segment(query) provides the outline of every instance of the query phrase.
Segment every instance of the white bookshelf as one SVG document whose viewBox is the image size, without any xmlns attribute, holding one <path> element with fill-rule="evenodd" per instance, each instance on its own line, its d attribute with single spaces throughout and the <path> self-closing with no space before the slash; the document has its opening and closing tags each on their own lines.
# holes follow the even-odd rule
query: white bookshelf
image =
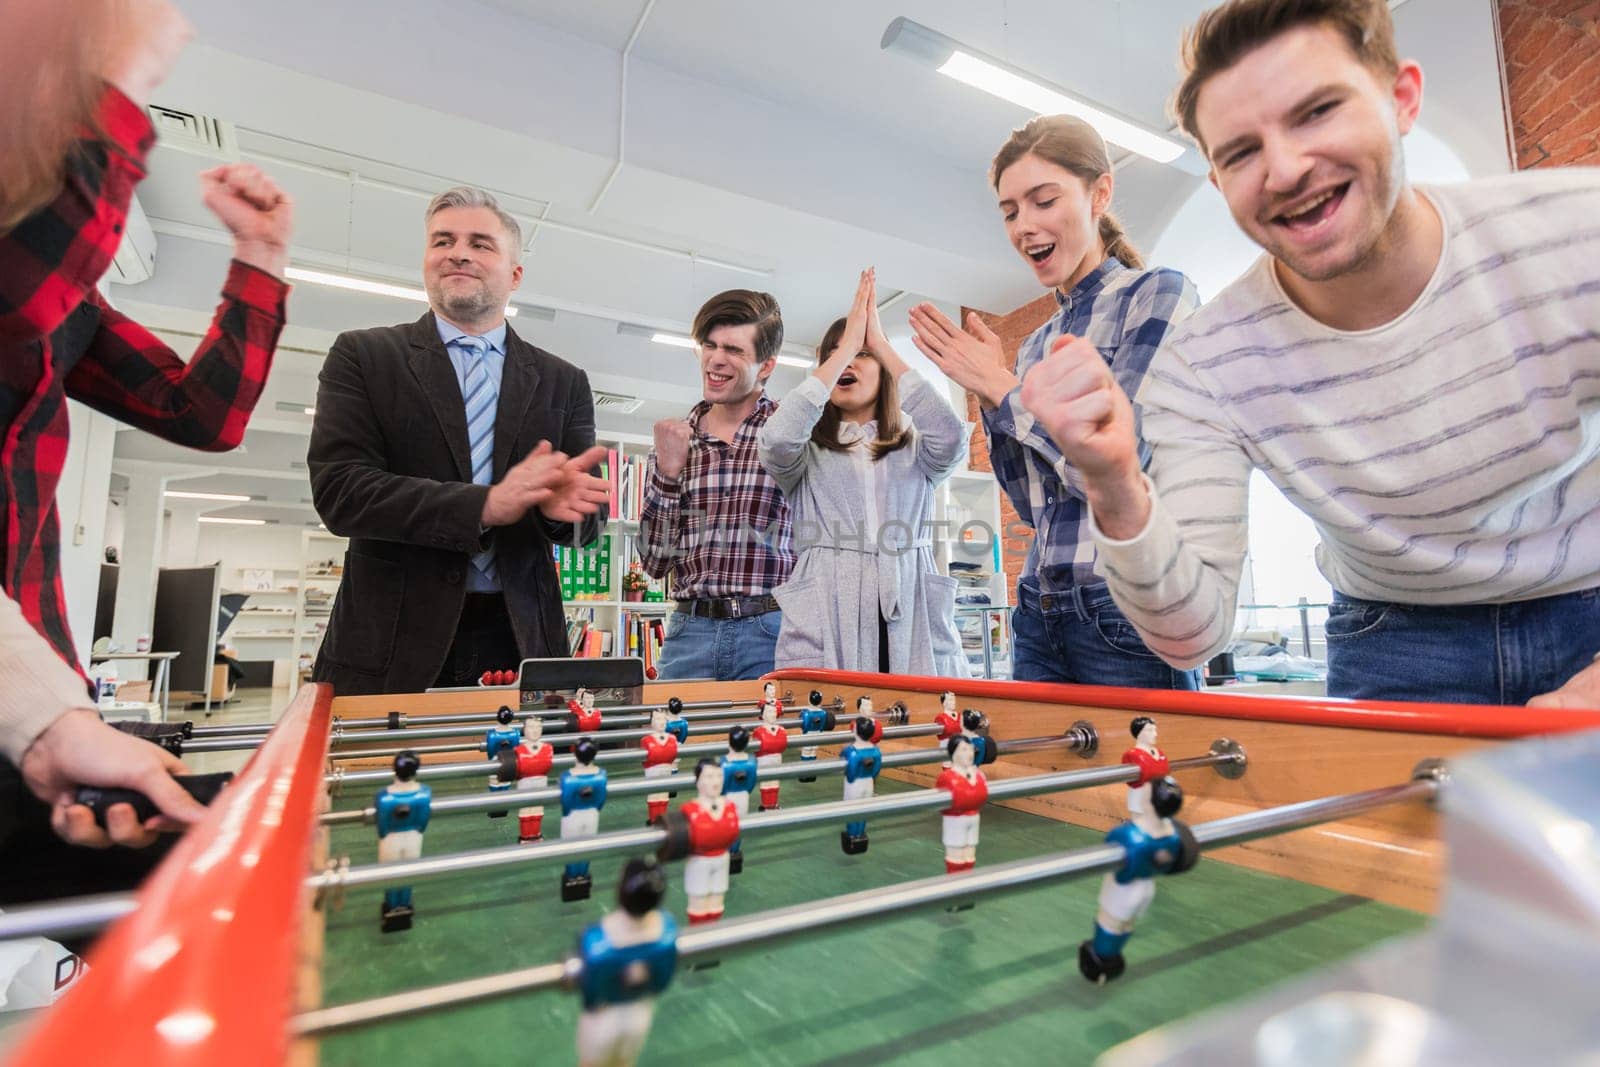
<svg viewBox="0 0 1600 1067">
<path fill-rule="evenodd" d="M 243 595 L 247 598 L 223 637 L 224 644 L 233 647 L 241 661 L 279 660 L 288 658 L 294 629 L 298 587 L 296 583 L 297 568 L 239 567 L 235 566 L 225 576 L 224 595 Z M 243 586 L 247 574 L 255 579 L 270 572 L 272 584 L 270 589 L 250 588 Z"/>
<path fill-rule="evenodd" d="M 303 673 L 307 676 L 326 633 L 337 591 L 343 576 L 344 559 L 349 540 L 322 530 L 307 530 L 302 533 L 301 558 L 294 628 L 291 634 L 289 684 L 291 693 L 297 690 Z"/>
</svg>

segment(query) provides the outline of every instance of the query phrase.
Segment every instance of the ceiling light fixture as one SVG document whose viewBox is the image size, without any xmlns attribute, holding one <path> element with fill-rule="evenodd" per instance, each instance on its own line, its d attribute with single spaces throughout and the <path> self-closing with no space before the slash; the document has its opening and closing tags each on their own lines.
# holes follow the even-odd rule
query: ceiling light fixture
<svg viewBox="0 0 1600 1067">
<path fill-rule="evenodd" d="M 166 490 L 164 496 L 171 498 L 225 502 L 248 502 L 252 500 L 252 496 L 246 495 L 170 490 Z"/>
<path fill-rule="evenodd" d="M 1190 171 L 1201 165 L 1197 154 L 1183 143 L 1132 118 L 1095 103 L 968 46 L 959 41 L 905 17 L 897 17 L 888 25 L 879 44 L 883 50 L 892 50 L 936 68 L 939 73 L 1040 114 L 1070 114 L 1091 124 L 1105 140 L 1156 161 Z"/>
<path fill-rule="evenodd" d="M 285 274 L 291 280 L 375 295 L 386 296 L 426 303 L 429 298 L 424 290 L 394 283 L 295 266 L 289 266 Z M 557 313 L 553 309 L 531 306 L 520 307 L 509 303 L 504 311 L 507 317 L 515 317 L 522 313 L 544 321 L 552 321 Z"/>
<path fill-rule="evenodd" d="M 624 335 L 640 337 L 656 343 L 679 348 L 694 349 L 699 346 L 694 339 L 684 334 L 620 321 L 617 325 L 617 332 Z M 809 359 L 790 355 L 779 354 L 776 358 L 778 364 L 791 367 L 808 368 L 813 367 L 813 361 Z"/>
<path fill-rule="evenodd" d="M 196 522 L 208 524 L 256 526 L 263 526 L 268 524 L 266 519 L 236 518 L 217 516 L 199 516 Z"/>
</svg>

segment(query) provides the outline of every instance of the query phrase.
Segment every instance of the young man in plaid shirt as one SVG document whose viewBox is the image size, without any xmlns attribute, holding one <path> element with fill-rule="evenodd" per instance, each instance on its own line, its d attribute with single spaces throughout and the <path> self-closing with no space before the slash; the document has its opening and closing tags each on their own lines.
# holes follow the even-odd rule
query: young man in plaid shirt
<svg viewBox="0 0 1600 1067">
<path fill-rule="evenodd" d="M 780 307 L 771 295 L 747 290 L 730 290 L 714 297 L 699 310 L 692 329 L 698 348 L 704 399 L 684 420 L 666 420 L 656 423 L 638 548 L 646 571 L 657 578 L 671 574 L 676 610 L 669 616 L 660 664 L 660 679 L 705 678 L 728 680 L 756 678 L 772 670 L 781 614 L 770 590 L 787 580 L 794 565 L 790 513 L 780 491 L 757 457 L 757 435 L 777 405 L 764 393 L 783 337 Z"/>
</svg>

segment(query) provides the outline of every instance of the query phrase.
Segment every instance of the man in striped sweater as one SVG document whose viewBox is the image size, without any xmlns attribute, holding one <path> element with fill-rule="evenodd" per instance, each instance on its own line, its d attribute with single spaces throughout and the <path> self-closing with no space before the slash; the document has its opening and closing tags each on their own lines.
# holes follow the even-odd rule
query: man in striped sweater
<svg viewBox="0 0 1600 1067">
<path fill-rule="evenodd" d="M 1139 469 L 1133 410 L 1091 346 L 1067 337 L 1025 383 L 1023 400 L 1085 478 L 1099 556 L 1114 597 L 1152 649 L 1179 668 L 1202 663 L 1230 641 L 1246 541 L 1247 479 L 1258 467 L 1319 527 L 1318 564 L 1336 591 L 1327 625 L 1330 694 L 1361 698 L 1600 707 L 1600 416 L 1600 173 L 1576 169 L 1514 175 L 1433 189 L 1408 184 L 1400 142 L 1420 113 L 1423 72 L 1398 56 L 1384 0 L 1232 0 L 1204 15 L 1185 39 L 1186 76 L 1174 104 L 1184 128 L 1199 144 L 1238 225 L 1266 251 L 1247 273 L 1183 324 L 1154 361 L 1137 396 L 1144 435 L 1154 449 L 1147 477 Z"/>
</svg>

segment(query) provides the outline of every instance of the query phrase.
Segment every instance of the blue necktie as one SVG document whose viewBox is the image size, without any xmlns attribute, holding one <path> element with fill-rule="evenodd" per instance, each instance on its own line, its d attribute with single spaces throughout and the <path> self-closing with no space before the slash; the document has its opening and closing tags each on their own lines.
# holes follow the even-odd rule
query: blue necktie
<svg viewBox="0 0 1600 1067">
<path fill-rule="evenodd" d="M 478 337 L 464 336 L 451 342 L 465 355 L 465 406 L 473 483 L 490 486 L 492 475 L 494 425 L 498 398 L 485 365 L 488 349 L 487 342 Z M 492 546 L 473 556 L 472 563 L 487 580 L 496 581 L 495 551 Z"/>
</svg>

